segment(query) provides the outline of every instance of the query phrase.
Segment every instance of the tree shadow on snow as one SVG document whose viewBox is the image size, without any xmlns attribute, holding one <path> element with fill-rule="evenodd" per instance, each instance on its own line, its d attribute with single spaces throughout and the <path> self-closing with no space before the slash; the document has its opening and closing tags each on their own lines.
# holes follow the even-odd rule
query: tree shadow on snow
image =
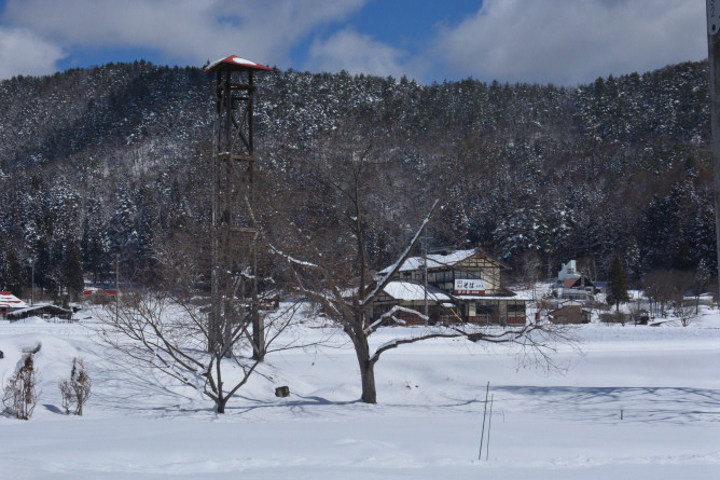
<svg viewBox="0 0 720 480">
<path fill-rule="evenodd" d="M 683 387 L 596 387 L 544 386 L 496 386 L 490 390 L 523 397 L 527 406 L 535 410 L 550 412 L 562 416 L 570 410 L 573 417 L 587 418 L 596 421 L 624 421 L 657 422 L 682 424 L 699 421 L 706 422 L 710 421 L 715 422 L 720 421 L 720 390 Z"/>
<path fill-rule="evenodd" d="M 66 412 L 55 405 L 49 404 L 43 404 L 43 407 L 47 410 L 53 413 L 65 415 L 67 413 Z"/>
<path fill-rule="evenodd" d="M 246 413 L 262 409 L 289 409 L 295 413 L 311 413 L 311 410 L 306 409 L 319 406 L 336 406 L 359 405 L 363 404 L 360 399 L 345 401 L 335 401 L 319 396 L 306 396 L 293 394 L 289 397 L 281 400 L 261 400 L 240 395 L 236 395 L 236 399 L 241 399 L 247 402 L 252 402 L 253 405 L 239 405 L 228 406 L 225 410 L 241 413 Z"/>
</svg>

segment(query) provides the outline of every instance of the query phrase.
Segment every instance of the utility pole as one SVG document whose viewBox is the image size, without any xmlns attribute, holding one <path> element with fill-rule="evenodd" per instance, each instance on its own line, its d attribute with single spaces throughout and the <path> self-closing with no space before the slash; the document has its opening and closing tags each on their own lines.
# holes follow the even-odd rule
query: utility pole
<svg viewBox="0 0 720 480">
<path fill-rule="evenodd" d="M 425 323 L 426 327 L 429 323 L 428 310 L 428 271 L 427 258 L 428 254 L 427 249 L 427 237 L 422 237 L 423 251 L 423 264 L 424 276 L 424 307 Z"/>
<path fill-rule="evenodd" d="M 717 257 L 720 266 L 720 39 L 718 35 L 720 31 L 720 0 L 706 0 L 709 72 L 709 89 L 711 101 L 711 140 L 714 176 L 714 191 Z"/>
<path fill-rule="evenodd" d="M 119 322 L 119 264 L 119 254 L 116 254 L 115 257 L 115 318 L 116 322 Z"/>
<path fill-rule="evenodd" d="M 35 290 L 35 262 L 33 259 L 31 266 L 31 306 L 34 306 Z"/>
</svg>

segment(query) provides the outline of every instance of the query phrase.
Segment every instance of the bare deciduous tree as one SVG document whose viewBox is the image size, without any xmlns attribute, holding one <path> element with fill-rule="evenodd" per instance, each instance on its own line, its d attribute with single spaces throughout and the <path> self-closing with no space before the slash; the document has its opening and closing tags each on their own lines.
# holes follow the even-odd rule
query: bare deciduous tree
<svg viewBox="0 0 720 480">
<path fill-rule="evenodd" d="M 690 325 L 698 316 L 698 315 L 694 302 L 688 302 L 680 301 L 679 303 L 675 304 L 673 308 L 673 312 L 674 316 L 680 320 L 682 326 L 686 327 Z"/>
<path fill-rule="evenodd" d="M 299 292 L 321 305 L 323 312 L 341 328 L 351 341 L 354 347 L 360 371 L 362 393 L 361 400 L 366 403 L 377 403 L 377 396 L 374 368 L 383 353 L 400 346 L 437 338 L 449 338 L 464 337 L 473 342 L 514 344 L 522 347 L 524 362 L 532 361 L 549 369 L 555 368 L 551 354 L 558 342 L 572 343 L 567 327 L 545 323 L 529 323 L 521 327 L 499 327 L 462 324 L 428 327 L 420 330 L 410 329 L 378 347 L 371 350 L 369 339 L 381 326 L 397 321 L 395 315 L 399 309 L 394 307 L 387 311 L 378 312 L 374 305 L 375 300 L 383 289 L 392 279 L 415 246 L 432 214 L 432 209 L 404 252 L 378 282 L 361 282 L 350 288 L 330 264 L 323 263 L 321 253 L 309 246 L 307 250 L 318 262 L 308 262 L 278 251 L 286 260 L 289 268 L 294 272 Z M 424 314 L 405 308 L 400 309 L 423 319 Z M 364 268 L 360 270 L 358 278 L 363 278 Z M 319 290 L 313 279 L 323 286 Z"/>
<path fill-rule="evenodd" d="M 549 353 L 554 341 L 562 338 L 561 327 L 533 324 L 518 328 L 487 328 L 466 325 L 433 327 L 422 329 L 398 330 L 398 337 L 372 350 L 369 338 L 384 325 L 395 320 L 396 308 L 380 312 L 375 306 L 375 301 L 413 251 L 434 214 L 441 209 L 439 200 L 435 200 L 401 253 L 379 279 L 372 279 L 368 239 L 375 238 L 386 214 L 382 209 L 389 195 L 402 195 L 388 174 L 382 153 L 367 145 L 374 137 L 370 134 L 358 142 L 352 134 L 320 152 L 336 151 L 332 160 L 320 158 L 303 200 L 285 204 L 275 212 L 276 221 L 263 225 L 262 236 L 273 252 L 286 263 L 288 277 L 292 279 L 298 292 L 318 304 L 325 315 L 342 329 L 354 346 L 360 372 L 363 403 L 377 403 L 374 369 L 382 354 L 397 347 L 434 338 L 464 337 L 474 342 L 512 343 L 520 345 L 546 365 L 551 365 Z M 313 189 L 335 193 L 333 205 L 312 203 Z M 326 229 L 316 228 L 313 221 L 342 227 L 335 239 L 325 237 Z M 324 214 L 318 219 L 309 216 L 315 208 Z M 414 212 L 422 211 L 422 204 L 415 204 Z M 410 219 L 406 218 L 401 223 L 407 227 Z M 423 318 L 423 313 L 412 311 L 414 315 Z"/>
<path fill-rule="evenodd" d="M 576 261 L 578 272 L 588 278 L 591 282 L 595 283 L 598 278 L 598 270 L 595 258 L 591 256 L 583 257 Z"/>
<path fill-rule="evenodd" d="M 137 362 L 138 367 L 158 370 L 179 383 L 195 389 L 213 401 L 218 413 L 224 413 L 227 403 L 247 382 L 263 359 L 256 355 L 258 348 L 254 339 L 253 320 L 260 316 L 265 318 L 263 331 L 265 355 L 291 346 L 274 343 L 292 321 L 298 305 L 286 304 L 279 311 L 272 311 L 276 300 L 269 290 L 250 301 L 241 291 L 250 273 L 244 270 L 223 272 L 228 289 L 223 291 L 223 299 L 218 322 L 208 322 L 208 315 L 213 309 L 208 295 L 209 267 L 209 249 L 202 235 L 188 235 L 158 251 L 157 256 L 165 282 L 162 289 L 154 292 L 126 296 L 118 310 L 105 316 L 101 336 L 107 343 Z"/>
<path fill-rule="evenodd" d="M 666 307 L 668 304 L 675 308 L 682 306 L 684 295 L 687 291 L 693 287 L 695 281 L 692 272 L 676 270 L 654 270 L 646 275 L 643 281 L 643 285 L 646 295 L 652 301 L 660 303 L 660 315 L 664 317 L 666 313 Z"/>
<path fill-rule="evenodd" d="M 208 301 L 193 299 L 184 300 L 160 293 L 137 296 L 120 308 L 117 315 L 106 315 L 101 333 L 106 342 L 136 362 L 138 368 L 150 368 L 160 371 L 181 384 L 195 389 L 213 401 L 218 413 L 224 413 L 228 402 L 247 382 L 262 361 L 253 357 L 252 326 L 253 313 L 249 305 L 238 302 L 229 302 L 226 306 L 235 309 L 233 325 L 223 325 L 223 335 L 215 340 L 215 348 L 208 350 L 211 333 L 207 320 Z M 289 325 L 295 312 L 296 305 L 285 306 L 281 310 L 266 316 L 265 328 L 266 354 L 291 347 L 287 345 L 276 347 L 273 343 Z M 264 316 L 268 312 L 257 312 Z"/>
<path fill-rule="evenodd" d="M 655 270 L 648 273 L 643 280 L 643 286 L 646 296 L 650 299 L 651 305 L 651 314 L 653 309 L 653 303 L 660 303 L 660 316 L 665 317 L 665 307 L 672 299 L 674 287 L 674 283 L 671 272 L 664 270 Z"/>
<path fill-rule="evenodd" d="M 518 280 L 522 288 L 528 290 L 534 289 L 540 279 L 541 266 L 542 262 L 536 252 L 530 251 L 525 251 L 521 256 L 519 266 L 519 276 Z"/>
</svg>

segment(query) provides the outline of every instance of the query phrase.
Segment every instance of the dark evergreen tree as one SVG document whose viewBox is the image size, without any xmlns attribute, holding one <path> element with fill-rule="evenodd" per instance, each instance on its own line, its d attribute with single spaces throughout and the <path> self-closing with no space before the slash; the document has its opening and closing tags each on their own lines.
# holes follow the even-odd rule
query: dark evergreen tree
<svg viewBox="0 0 720 480">
<path fill-rule="evenodd" d="M 611 263 L 608 280 L 608 287 L 607 300 L 609 304 L 615 304 L 617 310 L 619 310 L 619 304 L 629 301 L 628 286 L 627 278 L 624 265 L 619 255 L 615 255 Z"/>
<path fill-rule="evenodd" d="M 16 250 L 12 244 L 4 242 L 0 244 L 0 290 L 13 292 L 17 296 L 23 295 L 23 288 L 24 282 L 22 265 L 17 256 Z"/>
<path fill-rule="evenodd" d="M 64 285 L 71 299 L 77 299 L 79 295 L 83 292 L 84 282 L 82 264 L 82 255 L 78 241 L 71 241 L 67 246 L 63 263 L 62 276 Z"/>
</svg>

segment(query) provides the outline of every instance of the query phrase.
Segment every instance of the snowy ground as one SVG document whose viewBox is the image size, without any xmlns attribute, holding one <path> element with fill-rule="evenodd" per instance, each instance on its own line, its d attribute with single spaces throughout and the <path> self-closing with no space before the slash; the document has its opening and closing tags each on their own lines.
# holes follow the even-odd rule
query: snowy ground
<svg viewBox="0 0 720 480">
<path fill-rule="evenodd" d="M 258 376 L 230 402 L 227 415 L 215 415 L 211 403 L 191 391 L 177 388 L 144 372 L 129 371 L 115 353 L 93 342 L 93 312 L 80 313 L 81 325 L 54 324 L 35 319 L 17 325 L 0 321 L 0 374 L 4 383 L 20 357 L 22 348 L 43 343 L 37 358 L 41 387 L 40 401 L 30 422 L 0 416 L 0 479 L 160 479 L 168 478 L 357 479 L 364 478 L 461 479 L 605 479 L 609 478 L 698 479 L 718 478 L 720 471 L 720 313 L 711 311 L 686 329 L 669 322 L 659 327 L 590 325 L 578 328 L 582 353 L 563 347 L 555 358 L 569 367 L 564 374 L 520 369 L 512 352 L 502 348 L 487 349 L 458 340 L 442 340 L 407 346 L 385 354 L 377 365 L 378 405 L 359 404 L 359 377 L 353 351 L 339 334 L 330 339 L 331 346 L 272 354 Z M 58 381 L 68 376 L 73 356 L 83 357 L 91 373 L 94 394 L 81 418 L 61 414 Z M 477 460 L 487 381 L 494 399 L 488 460 Z M 329 330 L 304 326 L 290 333 L 308 338 L 325 336 Z M 282 400 L 273 395 L 277 385 L 290 385 L 291 396 Z M 376 343 L 387 341 L 398 329 L 388 328 L 377 333 Z"/>
</svg>

